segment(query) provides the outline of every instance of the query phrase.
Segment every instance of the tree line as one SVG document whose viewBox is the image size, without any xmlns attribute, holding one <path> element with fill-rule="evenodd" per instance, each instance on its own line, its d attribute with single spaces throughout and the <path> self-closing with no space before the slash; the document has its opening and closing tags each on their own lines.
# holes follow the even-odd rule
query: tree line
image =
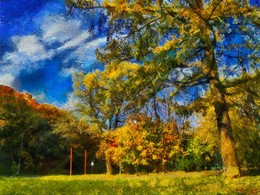
<svg viewBox="0 0 260 195">
<path fill-rule="evenodd" d="M 0 148 L 1 156 L 0 165 L 2 174 L 69 174 L 69 149 L 74 148 L 73 173 L 83 174 L 83 151 L 87 150 L 88 173 L 92 172 L 90 165 L 93 160 L 95 164 L 94 173 L 116 173 L 163 172 L 181 170 L 187 171 L 214 170 L 223 168 L 220 150 L 220 140 L 213 106 L 208 105 L 204 112 L 198 112 L 194 115 L 195 119 L 185 116 L 187 112 L 185 108 L 175 110 L 172 103 L 160 94 L 141 108 L 130 107 L 131 112 L 123 109 L 124 103 L 120 109 L 120 113 L 114 113 L 116 109 L 109 109 L 117 105 L 112 104 L 113 100 L 107 97 L 109 92 L 107 87 L 102 87 L 103 91 L 98 91 L 86 96 L 86 88 L 75 92 L 84 92 L 85 96 L 78 97 L 84 97 L 78 106 L 77 114 L 62 110 L 50 105 L 37 103 L 30 95 L 17 92 L 10 87 L 0 86 L 0 110 L 1 114 L 0 123 Z M 230 108 L 229 112 L 231 121 L 234 128 L 233 135 L 238 158 L 241 168 L 258 170 L 259 160 L 259 153 L 258 146 L 260 141 L 259 134 L 259 100 L 245 94 L 242 87 L 232 88 L 232 94 L 229 98 L 230 103 L 237 102 L 237 106 Z M 259 94 L 259 82 L 245 84 L 245 90 L 252 90 L 255 94 Z M 91 86 L 94 81 L 103 81 L 99 79 L 90 79 L 93 72 L 84 76 Z M 110 76 L 107 72 L 103 72 L 106 78 Z M 137 100 L 132 104 L 138 107 Z M 90 99 L 98 99 L 97 103 Z M 197 124 L 192 124 L 193 120 Z M 110 118 L 106 117 L 114 115 Z"/>
</svg>

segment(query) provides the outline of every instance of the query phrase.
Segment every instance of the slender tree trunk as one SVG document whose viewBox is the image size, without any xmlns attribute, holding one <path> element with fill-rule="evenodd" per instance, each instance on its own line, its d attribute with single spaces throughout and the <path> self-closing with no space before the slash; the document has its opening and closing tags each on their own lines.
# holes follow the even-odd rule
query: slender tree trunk
<svg viewBox="0 0 260 195">
<path fill-rule="evenodd" d="M 111 156 L 109 151 L 107 151 L 105 155 L 106 155 L 106 168 L 107 174 L 112 174 L 112 169 Z"/>
<path fill-rule="evenodd" d="M 235 146 L 230 119 L 228 111 L 227 104 L 225 100 L 224 93 L 222 90 L 224 90 L 222 86 L 221 87 L 221 82 L 217 79 L 212 79 L 210 83 L 211 94 L 214 96 L 213 104 L 215 109 L 217 124 L 220 136 L 220 153 L 221 153 L 224 171 L 224 175 L 230 177 L 239 177 L 240 175 L 240 169 L 236 152 Z"/>
</svg>

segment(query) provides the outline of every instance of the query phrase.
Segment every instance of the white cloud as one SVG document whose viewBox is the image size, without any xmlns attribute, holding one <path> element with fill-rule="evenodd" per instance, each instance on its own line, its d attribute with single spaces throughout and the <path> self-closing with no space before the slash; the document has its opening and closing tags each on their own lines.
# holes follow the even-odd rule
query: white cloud
<svg viewBox="0 0 260 195">
<path fill-rule="evenodd" d="M 39 42 L 36 36 L 34 35 L 29 35 L 31 36 L 14 37 L 13 36 L 13 41 L 16 42 L 17 42 L 17 46 L 18 52 L 24 53 L 28 55 L 35 55 L 33 54 L 38 53 L 44 50 L 44 48 Z"/>
<path fill-rule="evenodd" d="M 87 49 L 91 49 L 95 51 L 98 47 L 103 46 L 106 42 L 107 38 L 105 37 L 101 38 L 99 38 L 92 41 L 88 43 L 85 47 Z"/>
<path fill-rule="evenodd" d="M 0 84 L 8 86 L 13 87 L 13 85 L 15 78 L 13 75 L 9 74 L 3 74 L 5 75 L 0 75 Z"/>
<path fill-rule="evenodd" d="M 61 78 L 62 77 L 66 77 L 70 76 L 74 73 L 78 71 L 79 70 L 73 67 L 69 67 L 71 68 L 63 68 L 61 72 L 60 73 Z"/>
<path fill-rule="evenodd" d="M 95 39 L 94 40 L 87 43 L 83 44 L 75 50 L 69 55 L 64 59 L 63 63 L 67 63 L 71 60 L 75 60 L 75 58 L 77 62 L 82 63 L 82 65 L 92 63 L 94 63 L 96 60 L 95 50 L 104 46 L 105 46 L 106 42 L 106 37 L 101 38 Z"/>
<path fill-rule="evenodd" d="M 73 93 L 69 93 L 67 97 L 68 97 L 67 101 L 64 105 L 63 104 L 61 108 L 69 111 L 75 110 L 76 104 L 78 103 L 78 99 Z"/>
<path fill-rule="evenodd" d="M 85 30 L 82 29 L 80 20 L 72 19 L 68 20 L 66 17 L 62 16 L 54 15 L 46 16 L 41 25 L 41 28 L 43 32 L 42 39 L 46 44 L 50 44 L 57 43 L 62 44 L 55 51 L 56 55 L 63 51 L 67 49 L 75 49 L 65 57 L 64 55 L 63 64 L 73 63 L 72 60 L 76 64 L 68 64 L 71 65 L 77 65 L 81 64 L 80 70 L 84 65 L 87 60 L 87 64 L 92 63 L 96 61 L 95 50 L 105 45 L 106 41 L 106 37 L 95 39 Z M 62 76 L 71 75 L 72 71 L 74 72 L 79 67 L 75 67 L 75 69 L 63 69 L 61 73 Z"/>
<path fill-rule="evenodd" d="M 19 73 L 22 68 L 23 64 L 26 64 L 28 60 L 26 56 L 25 55 L 20 53 L 16 51 L 8 53 L 6 53 L 3 57 L 3 62 L 6 66 L 5 65 L 2 69 L 6 72 L 10 72 L 15 71 L 12 73 Z"/>
<path fill-rule="evenodd" d="M 2 63 L 6 65 L 2 68 L 6 73 L 10 73 L 13 75 L 17 75 L 22 70 L 27 70 L 28 72 L 32 72 L 40 68 L 42 64 L 39 62 L 49 59 L 53 56 L 53 50 L 46 51 L 44 47 L 44 45 L 37 36 L 33 35 L 28 35 L 30 36 L 13 36 L 12 40 L 16 47 L 16 50 L 12 52 L 6 53 L 3 55 Z"/>
<path fill-rule="evenodd" d="M 42 64 L 37 61 L 31 61 L 34 59 L 30 57 L 18 52 L 11 52 L 13 53 L 8 53 L 4 55 L 3 60 L 5 64 L 6 65 L 2 68 L 4 72 L 14 74 L 12 75 L 17 75 L 19 74 L 21 70 L 25 70 L 28 72 L 32 72 L 42 67 Z"/>
<path fill-rule="evenodd" d="M 13 40 L 16 45 L 18 53 L 24 54 L 25 56 L 30 57 L 30 60 L 33 61 L 38 61 L 47 59 L 51 57 L 52 56 L 51 53 L 46 51 L 42 42 L 40 42 L 39 38 L 34 35 L 28 35 L 30 36 L 13 37 Z"/>
<path fill-rule="evenodd" d="M 41 25 L 41 28 L 43 32 L 43 40 L 47 43 L 52 43 L 57 41 L 63 43 L 81 34 L 81 21 L 77 20 L 66 19 L 65 17 L 57 15 L 49 15 L 51 16 L 46 16 L 44 20 Z"/>
<path fill-rule="evenodd" d="M 83 61 L 87 61 L 87 65 L 90 62 L 96 61 L 95 52 L 96 49 L 102 47 L 106 42 L 106 38 L 99 38 L 89 42 L 91 35 L 87 31 L 82 29 L 81 22 L 80 20 L 72 19 L 67 19 L 66 17 L 58 15 L 50 15 L 43 18 L 34 20 L 35 23 L 39 22 L 42 33 L 38 35 L 16 36 L 12 37 L 12 40 L 16 49 L 13 52 L 5 53 L 2 59 L 3 66 L 2 69 L 6 73 L 16 76 L 20 73 L 21 70 L 25 70 L 28 72 L 33 72 L 38 69 L 42 67 L 44 61 L 52 58 L 57 55 L 62 51 L 74 48 L 74 50 L 68 55 L 64 56 L 63 63 L 65 64 L 71 61 L 75 61 L 77 65 Z M 62 45 L 55 49 L 46 50 L 48 44 L 57 43 L 57 42 Z M 65 70 L 60 74 L 66 75 L 70 75 L 69 70 Z"/>
<path fill-rule="evenodd" d="M 81 45 L 90 37 L 90 34 L 88 32 L 84 32 L 80 34 L 76 37 L 72 39 L 67 42 L 62 46 L 59 48 L 58 49 L 58 50 L 67 49 L 80 46 Z"/>
</svg>

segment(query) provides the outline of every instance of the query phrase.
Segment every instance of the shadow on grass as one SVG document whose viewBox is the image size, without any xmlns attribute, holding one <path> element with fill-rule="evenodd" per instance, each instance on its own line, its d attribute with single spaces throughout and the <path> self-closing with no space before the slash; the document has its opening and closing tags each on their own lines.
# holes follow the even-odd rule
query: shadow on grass
<svg viewBox="0 0 260 195">
<path fill-rule="evenodd" d="M 259 176 L 260 174 L 260 168 L 253 168 L 249 169 L 242 169 L 241 171 L 241 175 L 244 176 Z"/>
</svg>

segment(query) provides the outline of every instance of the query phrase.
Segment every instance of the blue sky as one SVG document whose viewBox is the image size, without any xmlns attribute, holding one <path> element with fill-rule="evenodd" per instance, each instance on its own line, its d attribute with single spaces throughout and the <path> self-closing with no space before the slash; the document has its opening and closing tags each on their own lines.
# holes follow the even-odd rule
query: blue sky
<svg viewBox="0 0 260 195">
<path fill-rule="evenodd" d="M 102 68 L 102 64 L 97 61 L 95 57 L 95 49 L 104 47 L 106 43 L 106 35 L 97 33 L 92 34 L 88 31 L 91 20 L 97 16 L 91 15 L 69 15 L 64 4 L 64 0 L 0 0 L 0 84 L 10 86 L 21 92 L 26 92 L 30 93 L 41 103 L 46 102 L 61 107 L 70 108 L 74 99 L 72 95 L 72 74 L 77 71 L 89 71 L 96 68 Z"/>
<path fill-rule="evenodd" d="M 10 86 L 19 91 L 31 93 L 40 103 L 48 103 L 65 108 L 72 108 L 75 99 L 72 95 L 73 90 L 72 85 L 72 73 L 79 71 L 83 71 L 87 72 L 93 69 L 102 68 L 102 64 L 97 61 L 95 57 L 95 49 L 104 47 L 106 43 L 106 38 L 105 31 L 100 34 L 97 27 L 93 35 L 88 31 L 92 21 L 97 22 L 97 15 L 87 14 L 79 14 L 69 15 L 67 11 L 63 0 L 0 0 L 0 84 Z M 255 5 L 259 5 L 259 0 L 251 0 L 250 2 Z"/>
</svg>

